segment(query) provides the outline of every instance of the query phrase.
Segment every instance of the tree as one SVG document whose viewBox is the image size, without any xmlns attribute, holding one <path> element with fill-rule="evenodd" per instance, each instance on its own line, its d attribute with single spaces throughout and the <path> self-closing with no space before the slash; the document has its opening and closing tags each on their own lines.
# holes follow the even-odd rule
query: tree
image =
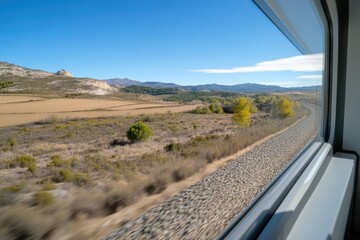
<svg viewBox="0 0 360 240">
<path fill-rule="evenodd" d="M 126 134 L 127 134 L 127 137 L 132 143 L 141 141 L 145 141 L 151 137 L 152 135 L 152 129 L 143 122 L 139 122 L 137 123 L 132 125 L 128 130 Z"/>
<path fill-rule="evenodd" d="M 273 94 L 272 96 L 266 95 L 257 95 L 255 99 L 255 103 L 259 110 L 262 111 L 267 112 L 271 112 L 271 111 L 273 107 L 274 102 L 276 102 L 276 98 Z"/>
<path fill-rule="evenodd" d="M 223 110 L 219 102 L 216 102 L 212 101 L 209 106 L 210 111 L 213 113 L 219 113 L 219 114 L 223 113 Z"/>
<path fill-rule="evenodd" d="M 246 127 L 250 126 L 251 120 L 251 112 L 252 104 L 250 99 L 244 97 L 240 97 L 234 107 L 234 115 L 233 117 L 236 123 L 241 126 Z"/>
<path fill-rule="evenodd" d="M 214 102 L 211 102 L 211 103 L 209 107 L 210 111 L 214 113 L 216 112 L 217 108 Z"/>
<path fill-rule="evenodd" d="M 250 103 L 250 112 L 253 113 L 257 113 L 258 111 L 258 109 L 256 105 L 255 105 L 253 100 L 252 99 L 248 99 Z"/>
<path fill-rule="evenodd" d="M 277 115 L 276 116 L 283 118 L 290 117 L 294 114 L 294 103 L 289 98 L 284 96 L 281 96 L 277 98 L 275 106 L 275 111 L 273 112 Z"/>
</svg>

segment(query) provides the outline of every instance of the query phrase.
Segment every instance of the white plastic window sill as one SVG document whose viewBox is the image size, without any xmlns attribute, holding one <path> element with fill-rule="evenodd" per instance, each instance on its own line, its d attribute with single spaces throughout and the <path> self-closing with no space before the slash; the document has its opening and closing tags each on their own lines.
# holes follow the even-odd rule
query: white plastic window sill
<svg viewBox="0 0 360 240">
<path fill-rule="evenodd" d="M 355 172 L 355 156 L 348 154 L 338 154 L 332 157 L 332 153 L 331 145 L 326 144 L 312 161 L 279 207 L 259 237 L 259 239 L 342 239 L 344 236 L 353 192 Z"/>
</svg>

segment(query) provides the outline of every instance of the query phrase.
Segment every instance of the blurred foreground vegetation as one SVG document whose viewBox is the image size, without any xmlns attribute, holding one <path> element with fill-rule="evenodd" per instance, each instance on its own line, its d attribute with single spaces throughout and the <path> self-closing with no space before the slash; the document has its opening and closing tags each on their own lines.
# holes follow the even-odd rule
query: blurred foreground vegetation
<svg viewBox="0 0 360 240">
<path fill-rule="evenodd" d="M 171 183 L 180 181 L 203 170 L 207 164 L 236 153 L 259 140 L 285 128 L 304 116 L 308 113 L 299 103 L 286 96 L 263 94 L 248 96 L 232 96 L 214 97 L 201 93 L 204 98 L 210 98 L 201 106 L 188 113 L 173 113 L 90 119 L 61 119 L 54 117 L 36 123 L 2 129 L 0 133 L 0 206 L 0 239 L 42 239 L 46 238 L 57 239 L 65 232 L 74 234 L 72 239 L 89 238 L 89 235 L 76 235 L 80 223 L 93 219 L 106 217 L 148 196 L 163 192 Z"/>
</svg>

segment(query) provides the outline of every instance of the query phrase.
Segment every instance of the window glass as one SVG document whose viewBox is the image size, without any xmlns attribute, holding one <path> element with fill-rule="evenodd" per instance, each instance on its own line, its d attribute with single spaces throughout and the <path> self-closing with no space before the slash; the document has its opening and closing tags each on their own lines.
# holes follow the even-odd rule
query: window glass
<svg viewBox="0 0 360 240">
<path fill-rule="evenodd" d="M 310 1 L 239 1 L 192 0 L 166 1 L 131 0 L 30 1 L 0 1 L 0 45 L 3 46 L 0 58 L 0 239 L 183 239 L 213 239 L 240 213 L 313 141 L 321 139 L 322 115 L 322 88 L 324 80 L 325 28 L 317 6 Z"/>
<path fill-rule="evenodd" d="M 310 75 L 300 76 L 300 78 L 311 79 L 319 82 L 321 87 L 316 89 L 314 99 L 316 106 L 322 106 L 324 76 L 325 60 L 325 47 L 326 23 L 325 16 L 319 1 L 294 1 L 272 0 L 253 0 L 259 7 L 273 22 L 297 48 L 303 53 L 307 63 L 308 70 L 316 74 Z M 322 110 L 319 110 L 317 116 L 317 128 L 316 132 L 320 133 L 319 127 L 322 122 Z M 321 126 L 322 129 L 325 126 Z"/>
</svg>

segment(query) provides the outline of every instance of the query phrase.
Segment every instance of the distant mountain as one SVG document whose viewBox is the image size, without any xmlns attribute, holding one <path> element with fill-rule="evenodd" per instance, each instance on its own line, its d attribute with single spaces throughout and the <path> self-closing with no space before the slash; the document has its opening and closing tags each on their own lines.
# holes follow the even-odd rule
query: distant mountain
<svg viewBox="0 0 360 240">
<path fill-rule="evenodd" d="M 134 86 L 143 86 L 157 88 L 174 88 L 185 91 L 222 91 L 240 93 L 245 93 L 268 92 L 275 92 L 298 91 L 313 91 L 319 86 L 301 87 L 287 88 L 274 85 L 266 85 L 251 83 L 232 85 L 231 86 L 227 85 L 211 84 L 189 86 L 183 86 L 172 83 L 154 82 L 143 82 L 132 80 L 125 78 L 124 79 L 116 78 L 117 79 L 112 79 L 104 80 L 108 83 L 120 87 L 125 87 L 133 85 Z"/>
<path fill-rule="evenodd" d="M 70 94 L 79 94 L 79 93 L 95 95 L 105 95 L 117 92 L 118 90 L 107 83 L 99 80 L 87 78 L 80 78 L 72 77 L 72 74 L 64 70 L 60 70 L 56 74 L 38 70 L 31 69 L 4 62 L 0 62 L 0 83 L 2 82 L 7 86 L 0 89 L 0 93 L 16 93 L 53 94 L 57 95 Z"/>
<path fill-rule="evenodd" d="M 240 84 L 230 86 L 217 84 L 211 84 L 188 86 L 182 86 L 174 83 L 154 82 L 145 82 L 137 81 L 126 78 L 118 78 L 108 79 L 103 81 L 89 78 L 80 78 L 72 77 L 72 74 L 63 69 L 58 71 L 57 73 L 53 73 L 27 68 L 4 62 L 0 62 L 0 93 L 17 93 L 40 94 L 52 94 L 56 95 L 73 94 L 107 95 L 117 93 L 119 88 L 130 86 L 139 86 L 155 88 L 177 89 L 180 91 L 221 91 L 239 93 L 275 92 L 302 91 L 313 91 L 319 88 L 319 86 L 287 88 L 271 85 L 266 85 L 250 83 Z"/>
<path fill-rule="evenodd" d="M 142 86 L 145 86 L 157 88 L 176 88 L 181 89 L 185 87 L 183 86 L 172 83 L 155 82 L 144 82 Z"/>
<path fill-rule="evenodd" d="M 173 83 L 154 82 L 142 82 L 125 78 L 115 78 L 113 79 L 107 79 L 103 81 L 105 81 L 109 84 L 116 86 L 122 87 L 131 86 L 131 85 L 136 86 L 144 86 L 158 88 L 182 88 L 184 87 Z"/>
<path fill-rule="evenodd" d="M 313 86 L 308 86 L 300 87 L 296 87 L 284 88 L 287 89 L 289 91 L 313 91 L 317 90 L 317 91 L 321 90 L 322 86 L 320 85 L 315 85 Z"/>
<path fill-rule="evenodd" d="M 281 91 L 284 89 L 281 87 L 277 86 L 265 85 L 249 83 L 244 83 L 246 84 L 239 84 L 230 86 L 226 85 L 211 84 L 192 86 L 185 86 L 186 91 L 187 90 L 194 91 L 219 91 L 236 92 L 240 93 L 247 92 L 268 92 Z"/>
<path fill-rule="evenodd" d="M 115 86 L 119 86 L 124 87 L 133 85 L 136 86 L 141 86 L 142 82 L 133 80 L 126 78 L 112 78 L 114 79 L 109 79 L 105 80 L 107 83 Z"/>
</svg>

